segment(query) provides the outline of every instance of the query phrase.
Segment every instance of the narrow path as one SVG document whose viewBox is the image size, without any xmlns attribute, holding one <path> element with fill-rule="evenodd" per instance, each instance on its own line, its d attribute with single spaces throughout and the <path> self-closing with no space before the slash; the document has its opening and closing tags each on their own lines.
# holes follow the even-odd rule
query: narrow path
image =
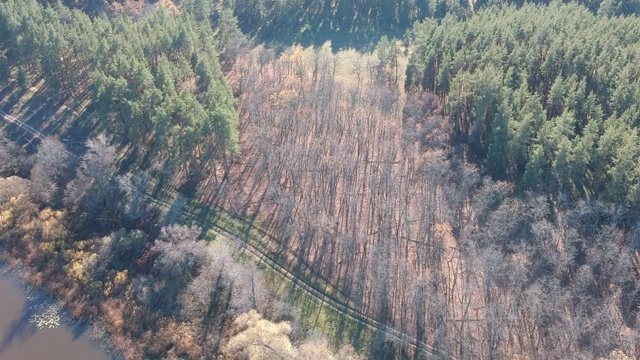
<svg viewBox="0 0 640 360">
<path fill-rule="evenodd" d="M 44 140 L 45 136 L 39 132 L 39 131 L 22 121 L 1 110 L 0 111 L 0 116 L 2 116 L 4 120 L 11 123 L 28 132 L 34 136 L 34 138 L 36 138 L 40 140 Z"/>
<path fill-rule="evenodd" d="M 194 213 L 188 210 L 182 210 L 185 217 L 191 220 L 206 230 L 211 230 L 217 235 L 236 243 L 246 252 L 251 255 L 277 273 L 290 281 L 296 286 L 321 302 L 322 306 L 327 305 L 338 312 L 374 330 L 383 332 L 394 337 L 396 341 L 409 346 L 415 350 L 425 351 L 429 356 L 455 360 L 455 357 L 439 355 L 436 349 L 398 330 L 369 317 L 352 307 L 347 303 L 327 293 L 318 285 L 314 284 L 290 271 L 281 265 L 267 254 L 252 244 L 233 233 L 200 215 Z M 0 115 L 5 121 L 17 126 L 39 140 L 43 140 L 45 136 L 41 132 L 22 121 L 1 110 Z M 146 193 L 142 193 L 148 200 L 164 208 L 171 208 L 172 204 L 168 201 Z M 71 154 L 78 163 L 80 159 L 76 154 Z"/>
</svg>

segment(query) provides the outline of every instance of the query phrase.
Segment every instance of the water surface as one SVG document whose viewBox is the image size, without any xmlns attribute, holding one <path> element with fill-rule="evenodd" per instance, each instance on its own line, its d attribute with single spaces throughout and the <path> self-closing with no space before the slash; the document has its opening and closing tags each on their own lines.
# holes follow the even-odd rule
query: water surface
<svg viewBox="0 0 640 360">
<path fill-rule="evenodd" d="M 20 285 L 12 275 L 0 274 L 0 360 L 112 360 L 111 356 L 99 349 L 84 335 L 85 326 L 66 324 L 62 319 L 58 327 L 53 326 L 59 315 L 63 320 L 64 316 L 61 311 L 56 311 L 55 303 L 35 291 L 29 291 Z"/>
</svg>

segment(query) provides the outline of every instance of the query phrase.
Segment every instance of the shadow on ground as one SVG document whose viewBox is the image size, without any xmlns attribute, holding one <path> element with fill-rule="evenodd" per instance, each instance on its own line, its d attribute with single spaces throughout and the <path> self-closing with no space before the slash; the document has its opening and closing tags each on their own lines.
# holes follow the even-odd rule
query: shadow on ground
<svg viewBox="0 0 640 360">
<path fill-rule="evenodd" d="M 90 105 L 90 93 L 88 89 L 75 94 L 68 91 L 59 92 L 52 89 L 41 79 L 33 79 L 28 87 L 19 86 L 15 79 L 9 79 L 9 81 L 0 85 L 0 110 L 5 112 L 36 129 L 44 135 L 55 134 L 70 148 L 82 147 L 89 135 L 98 131 L 98 114 Z M 8 136 L 25 146 L 29 152 L 35 151 L 37 143 L 36 138 L 17 126 L 10 126 L 5 122 L 1 122 L 0 126 Z"/>
<path fill-rule="evenodd" d="M 332 51 L 337 52 L 341 50 L 352 49 L 362 52 L 373 52 L 377 44 L 382 37 L 402 39 L 410 26 L 398 26 L 397 28 L 371 27 L 364 24 L 350 24 L 346 26 L 319 18 L 306 20 L 304 24 L 297 24 L 287 27 L 274 26 L 267 24 L 257 29 L 252 22 L 240 20 L 239 24 L 243 33 L 248 34 L 258 43 L 281 51 L 291 46 L 298 45 L 305 47 L 320 47 L 328 41 L 332 43 Z"/>
</svg>

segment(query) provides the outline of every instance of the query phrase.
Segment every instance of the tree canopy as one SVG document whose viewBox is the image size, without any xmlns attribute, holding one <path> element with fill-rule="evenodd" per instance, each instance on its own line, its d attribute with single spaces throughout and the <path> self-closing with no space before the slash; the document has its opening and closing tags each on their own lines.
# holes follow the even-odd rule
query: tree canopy
<svg viewBox="0 0 640 360">
<path fill-rule="evenodd" d="M 4 35 L 0 41 L 0 50 L 6 63 L 17 66 L 27 81 L 32 76 L 43 76 L 49 85 L 61 93 L 89 87 L 93 95 L 93 105 L 101 114 L 101 125 L 114 136 L 116 141 L 130 143 L 157 158 L 168 161 L 186 172 L 200 171 L 210 162 L 239 152 L 235 100 L 218 61 L 216 34 L 208 18 L 186 11 L 176 15 L 161 7 L 138 20 L 127 15 L 91 18 L 80 10 L 72 10 L 59 3 L 45 7 L 35 0 L 23 1 L 9 0 L 0 4 L 0 30 Z"/>
<path fill-rule="evenodd" d="M 438 94 L 445 103 L 445 110 L 450 119 L 452 139 L 466 150 L 467 157 L 485 168 L 494 178 L 515 180 L 523 189 L 537 188 L 583 195 L 598 193 L 605 199 L 635 205 L 640 201 L 640 148 L 637 143 L 640 93 L 639 75 L 640 55 L 638 47 L 640 20 L 636 18 L 596 16 L 583 7 L 575 4 L 494 8 L 482 10 L 466 21 L 449 15 L 441 21 L 426 20 L 416 25 L 411 34 L 413 51 L 407 73 L 406 88 L 419 88 Z"/>
</svg>

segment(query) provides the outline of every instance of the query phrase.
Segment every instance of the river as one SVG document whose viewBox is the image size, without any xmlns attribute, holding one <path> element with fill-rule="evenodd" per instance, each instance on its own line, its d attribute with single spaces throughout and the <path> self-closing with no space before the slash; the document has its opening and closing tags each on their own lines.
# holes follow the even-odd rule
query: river
<svg viewBox="0 0 640 360">
<path fill-rule="evenodd" d="M 84 335 L 86 326 L 74 325 L 67 321 L 61 320 L 59 326 L 48 327 L 57 321 L 60 317 L 64 319 L 63 311 L 59 311 L 52 300 L 34 290 L 25 289 L 16 279 L 15 275 L 8 274 L 2 270 L 2 264 L 0 264 L 0 360 L 94 360 L 110 360 L 115 359 L 104 351 L 97 348 L 89 338 Z"/>
</svg>

